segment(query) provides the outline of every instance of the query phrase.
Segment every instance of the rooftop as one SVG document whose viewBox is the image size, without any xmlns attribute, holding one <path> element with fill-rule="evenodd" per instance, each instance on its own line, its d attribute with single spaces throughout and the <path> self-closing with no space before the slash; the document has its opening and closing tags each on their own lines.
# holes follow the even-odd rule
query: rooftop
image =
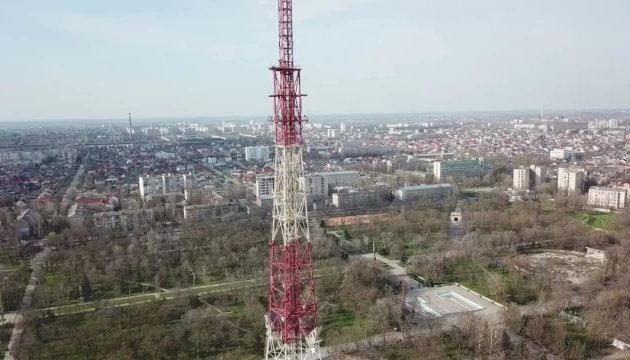
<svg viewBox="0 0 630 360">
<path fill-rule="evenodd" d="M 446 184 L 442 183 L 444 184 L 432 184 L 430 185 L 424 184 L 413 186 L 409 186 L 400 188 L 399 190 L 407 191 L 411 190 L 432 189 L 434 189 L 446 187 L 452 187 L 452 184 Z"/>
</svg>

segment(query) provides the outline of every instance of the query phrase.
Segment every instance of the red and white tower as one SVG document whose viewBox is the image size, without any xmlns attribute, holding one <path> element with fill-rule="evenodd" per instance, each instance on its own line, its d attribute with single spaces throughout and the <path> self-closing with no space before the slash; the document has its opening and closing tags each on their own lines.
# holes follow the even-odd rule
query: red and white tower
<svg viewBox="0 0 630 360">
<path fill-rule="evenodd" d="M 272 119 L 275 127 L 275 178 L 272 234 L 270 244 L 268 301 L 268 311 L 265 317 L 267 333 L 265 359 L 300 360 L 321 359 L 320 348 L 317 333 L 316 301 L 314 287 L 312 260 L 303 168 L 303 139 L 302 130 L 305 119 L 302 115 L 302 97 L 300 81 L 300 70 L 294 64 L 292 0 L 278 0 L 279 32 L 279 63 L 271 68 L 274 76 L 274 115 Z"/>
</svg>

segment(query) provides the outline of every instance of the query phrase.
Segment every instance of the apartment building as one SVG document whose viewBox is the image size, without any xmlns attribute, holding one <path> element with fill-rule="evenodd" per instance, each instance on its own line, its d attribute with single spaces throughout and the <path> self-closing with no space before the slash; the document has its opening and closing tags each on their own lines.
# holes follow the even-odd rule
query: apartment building
<svg viewBox="0 0 630 360">
<path fill-rule="evenodd" d="M 433 164 L 433 172 L 436 182 L 441 182 L 446 181 L 450 176 L 456 180 L 461 180 L 465 178 L 481 178 L 492 173 L 492 161 L 488 159 L 478 158 L 479 159 L 460 160 L 435 161 Z"/>
<path fill-rule="evenodd" d="M 246 198 L 248 190 L 247 186 L 237 181 L 233 180 L 229 180 L 224 183 L 214 185 L 213 189 L 216 194 L 227 200 L 231 200 L 242 199 Z"/>
<path fill-rule="evenodd" d="M 346 142 L 342 142 L 338 143 L 339 148 L 338 152 L 344 157 L 372 156 L 379 156 L 392 153 L 393 152 L 393 148 L 387 146 L 366 144 L 356 141 L 350 141 Z"/>
<path fill-rule="evenodd" d="M 580 194 L 584 188 L 585 172 L 583 169 L 575 168 L 568 168 L 562 167 L 558 169 L 558 191 L 562 191 L 570 195 L 576 194 Z"/>
<path fill-rule="evenodd" d="M 194 174 L 190 175 L 180 174 L 166 174 L 155 176 L 139 177 L 138 181 L 141 198 L 144 200 L 146 196 L 151 195 L 173 193 L 183 193 L 185 189 L 203 187 L 207 181 L 206 176 L 202 174 Z"/>
<path fill-rule="evenodd" d="M 588 204 L 593 207 L 607 209 L 621 209 L 625 208 L 625 203 L 627 195 L 627 189 L 623 188 L 601 187 L 590 187 L 588 194 Z"/>
<path fill-rule="evenodd" d="M 574 151 L 572 147 L 565 147 L 567 148 L 552 149 L 550 152 L 550 159 L 553 160 L 559 160 L 559 161 L 572 159 L 570 158 L 574 155 Z"/>
<path fill-rule="evenodd" d="M 529 174 L 530 180 L 530 185 L 532 185 L 536 186 L 546 182 L 547 176 L 547 167 L 543 166 L 541 166 L 531 165 Z"/>
<path fill-rule="evenodd" d="M 268 161 L 270 157 L 270 150 L 268 146 L 260 146 L 256 147 L 245 147 L 245 160 L 249 162 L 250 161 L 257 161 L 261 162 Z"/>
<path fill-rule="evenodd" d="M 382 200 L 381 195 L 382 193 L 376 190 L 363 190 L 345 189 L 333 194 L 332 195 L 332 205 L 340 209 L 355 209 L 371 207 L 377 204 Z"/>
<path fill-rule="evenodd" d="M 275 176 L 268 174 L 259 174 L 256 176 L 255 193 L 257 199 L 263 196 L 272 196 L 273 194 L 275 182 Z"/>
<path fill-rule="evenodd" d="M 69 208 L 67 216 L 68 221 L 72 227 L 82 227 L 86 225 L 88 211 L 84 205 L 79 203 L 75 203 Z"/>
<path fill-rule="evenodd" d="M 128 230 L 143 224 L 152 224 L 154 220 L 154 214 L 152 209 L 140 209 L 136 210 L 128 210 L 104 212 L 96 213 L 93 215 L 94 225 L 97 228 L 112 230 L 115 229 L 119 229 Z"/>
<path fill-rule="evenodd" d="M 513 170 L 513 189 L 521 191 L 529 190 L 530 186 L 530 169 L 528 168 L 521 167 Z"/>
<path fill-rule="evenodd" d="M 330 196 L 330 189 L 334 187 L 345 186 L 354 186 L 358 185 L 360 180 L 358 171 L 336 171 L 332 172 L 324 172 L 312 173 L 305 176 L 305 188 L 307 193 L 313 196 L 313 198 L 322 198 Z"/>
<path fill-rule="evenodd" d="M 396 195 L 397 199 L 404 202 L 409 201 L 422 201 L 428 203 L 440 203 L 450 197 L 453 192 L 453 186 L 450 184 L 435 184 L 433 185 L 421 185 L 404 187 L 397 190 Z"/>
<path fill-rule="evenodd" d="M 183 211 L 185 220 L 196 222 L 213 221 L 220 220 L 222 216 L 232 213 L 238 213 L 238 207 L 236 203 L 225 203 L 223 204 L 216 204 L 194 205 L 184 206 Z"/>
</svg>

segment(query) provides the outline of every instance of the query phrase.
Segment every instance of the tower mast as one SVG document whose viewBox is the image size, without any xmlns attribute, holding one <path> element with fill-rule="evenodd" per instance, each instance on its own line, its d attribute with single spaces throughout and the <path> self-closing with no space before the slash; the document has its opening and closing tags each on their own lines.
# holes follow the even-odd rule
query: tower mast
<svg viewBox="0 0 630 360">
<path fill-rule="evenodd" d="M 129 140 L 132 141 L 133 141 L 132 132 L 133 134 L 132 127 L 131 112 L 130 114 L 129 112 Z"/>
<path fill-rule="evenodd" d="M 274 165 L 275 177 L 272 232 L 270 243 L 268 302 L 268 309 L 265 319 L 267 332 L 265 360 L 321 360 L 319 341 L 317 335 L 317 321 L 311 249 L 303 169 L 303 125 L 307 119 L 302 116 L 302 98 L 300 78 L 300 69 L 294 65 L 293 30 L 293 0 L 278 0 L 279 58 L 278 64 L 271 67 L 274 80 L 274 91 L 273 95 L 274 113 L 272 120 L 275 128 L 275 152 Z"/>
</svg>

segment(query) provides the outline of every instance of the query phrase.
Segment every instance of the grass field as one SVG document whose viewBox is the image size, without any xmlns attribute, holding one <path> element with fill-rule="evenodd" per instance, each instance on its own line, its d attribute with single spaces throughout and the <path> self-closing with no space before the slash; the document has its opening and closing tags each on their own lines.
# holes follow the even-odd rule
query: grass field
<svg viewBox="0 0 630 360">
<path fill-rule="evenodd" d="M 615 231 L 619 228 L 615 220 L 615 213 L 587 212 L 579 212 L 572 214 L 572 217 L 585 224 L 601 230 Z"/>
</svg>

